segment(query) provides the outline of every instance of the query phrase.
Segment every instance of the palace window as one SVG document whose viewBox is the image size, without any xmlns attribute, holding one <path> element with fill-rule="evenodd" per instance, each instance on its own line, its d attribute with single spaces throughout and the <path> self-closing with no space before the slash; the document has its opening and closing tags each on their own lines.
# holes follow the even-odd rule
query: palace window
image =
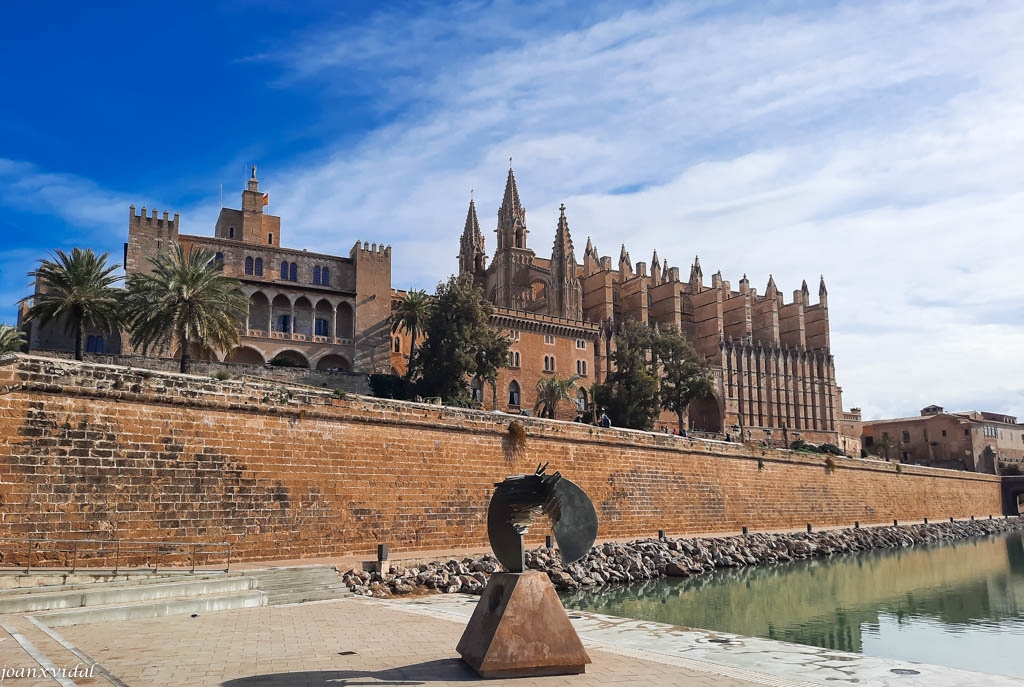
<svg viewBox="0 0 1024 687">
<path fill-rule="evenodd" d="M 297 264 L 293 262 L 289 267 L 289 280 L 294 282 L 297 281 Z"/>
<path fill-rule="evenodd" d="M 520 341 L 520 330 L 510 330 L 509 335 L 509 339 L 514 342 Z"/>
<path fill-rule="evenodd" d="M 280 269 L 280 280 L 287 280 L 288 278 L 289 271 L 288 269 L 289 263 L 285 261 L 282 261 Z"/>
<path fill-rule="evenodd" d="M 902 434 L 902 441 L 905 442 L 909 442 L 910 440 L 910 435 L 909 431 L 903 431 Z"/>
<path fill-rule="evenodd" d="M 508 366 L 512 368 L 520 368 L 520 353 L 517 351 L 510 351 L 508 355 Z"/>
<path fill-rule="evenodd" d="M 583 377 L 587 376 L 587 362 L 584 360 L 576 360 L 576 374 Z"/>
<path fill-rule="evenodd" d="M 326 337 L 328 336 L 329 328 L 328 321 L 323 318 L 316 318 L 315 321 L 315 332 L 314 332 L 316 336 Z"/>
<path fill-rule="evenodd" d="M 95 335 L 90 335 L 87 337 L 86 348 L 86 353 L 104 353 L 104 340 L 103 336 Z"/>
<path fill-rule="evenodd" d="M 215 260 L 216 262 L 220 262 L 222 263 L 224 259 L 222 254 L 221 252 L 217 252 L 215 256 Z"/>
<path fill-rule="evenodd" d="M 321 271 L 321 285 L 328 286 L 330 285 L 329 268 L 324 266 Z"/>
<path fill-rule="evenodd" d="M 263 262 L 262 258 L 256 258 L 254 262 L 254 270 L 255 276 L 263 276 Z"/>
<path fill-rule="evenodd" d="M 576 342 L 576 348 L 580 350 L 586 350 L 587 346 L 587 344 L 586 340 L 582 339 L 577 339 Z"/>
<path fill-rule="evenodd" d="M 508 405 L 511 407 L 519 408 L 521 399 L 519 383 L 514 380 L 509 384 L 508 391 Z"/>
<path fill-rule="evenodd" d="M 267 240 L 269 245 L 273 245 L 273 235 L 272 233 L 268 233 L 268 238 Z"/>
<path fill-rule="evenodd" d="M 545 355 L 544 358 L 544 372 L 555 372 L 555 356 Z"/>
<path fill-rule="evenodd" d="M 947 435 L 947 430 L 941 430 L 941 435 L 942 437 L 946 437 Z"/>
<path fill-rule="evenodd" d="M 964 436 L 970 436 L 970 430 L 969 428 L 965 428 L 964 431 Z"/>
<path fill-rule="evenodd" d="M 318 265 L 313 268 L 313 285 L 320 285 L 321 275 L 321 269 Z"/>
<path fill-rule="evenodd" d="M 247 275 L 252 275 L 254 268 L 254 262 L 252 256 L 248 256 L 245 258 L 244 269 L 244 273 Z"/>
<path fill-rule="evenodd" d="M 232 226 L 233 227 L 229 227 L 228 234 L 228 238 L 234 238 L 234 227 Z"/>
<path fill-rule="evenodd" d="M 553 335 L 545 335 L 544 338 L 544 343 L 548 345 L 554 345 L 555 343 L 555 336 Z"/>
</svg>

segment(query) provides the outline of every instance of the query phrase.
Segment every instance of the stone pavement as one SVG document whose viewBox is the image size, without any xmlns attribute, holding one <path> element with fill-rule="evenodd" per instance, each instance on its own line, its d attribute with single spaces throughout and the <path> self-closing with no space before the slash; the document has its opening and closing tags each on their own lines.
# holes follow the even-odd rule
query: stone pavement
<svg viewBox="0 0 1024 687">
<path fill-rule="evenodd" d="M 60 635 L 131 687 L 223 686 L 228 687 L 341 687 L 347 685 L 438 685 L 482 683 L 491 686 L 550 687 L 616 684 L 675 685 L 686 687 L 741 687 L 780 682 L 754 683 L 649 660 L 589 648 L 593 662 L 585 675 L 511 680 L 482 681 L 459 660 L 454 650 L 465 623 L 463 618 L 444 619 L 358 599 L 207 613 L 199 617 L 176 616 L 102 625 L 84 625 L 59 628 Z"/>
</svg>

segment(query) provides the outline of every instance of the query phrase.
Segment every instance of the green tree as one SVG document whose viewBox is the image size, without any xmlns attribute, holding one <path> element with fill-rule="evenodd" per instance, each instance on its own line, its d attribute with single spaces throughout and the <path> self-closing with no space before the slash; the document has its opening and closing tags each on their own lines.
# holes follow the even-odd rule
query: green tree
<svg viewBox="0 0 1024 687">
<path fill-rule="evenodd" d="M 180 371 L 187 374 L 190 364 L 190 344 L 197 343 L 213 350 L 227 350 L 239 342 L 239 319 L 245 316 L 248 300 L 238 289 L 241 283 L 223 274 L 223 262 L 216 260 L 211 252 L 199 249 L 186 250 L 179 244 L 174 244 L 173 248 L 149 259 L 153 269 L 151 273 L 130 275 L 127 280 L 126 319 L 134 342 L 141 346 L 144 354 L 153 346 L 170 346 L 176 342 L 180 353 Z"/>
<path fill-rule="evenodd" d="M 391 331 L 395 333 L 402 330 L 410 336 L 410 354 L 405 377 L 406 381 L 411 378 L 412 371 L 412 361 L 415 356 L 418 337 L 423 334 L 431 312 L 433 300 L 424 290 L 414 290 L 408 292 L 399 302 L 393 316 Z"/>
<path fill-rule="evenodd" d="M 536 386 L 536 399 L 534 410 L 538 417 L 556 418 L 557 410 L 561 402 L 565 400 L 574 401 L 575 399 L 571 392 L 576 386 L 580 375 L 574 375 L 568 378 L 560 378 L 556 372 L 552 376 L 540 378 Z"/>
<path fill-rule="evenodd" d="M 875 442 L 875 448 L 878 455 L 883 455 L 887 461 L 890 457 L 890 452 L 892 449 L 897 447 L 897 443 L 887 433 L 883 433 L 881 437 Z"/>
<path fill-rule="evenodd" d="M 121 292 L 112 286 L 119 280 L 113 273 L 121 266 L 107 264 L 108 253 L 97 255 L 90 249 L 73 248 L 70 254 L 58 249 L 54 252 L 51 259 L 41 260 L 39 267 L 27 275 L 36 279 L 39 287 L 37 293 L 21 300 L 30 304 L 26 314 L 27 321 L 37 320 L 44 325 L 51 322 L 63 322 L 66 333 L 75 337 L 75 360 L 83 360 L 82 345 L 87 327 L 106 333 L 116 331 L 121 323 Z"/>
<path fill-rule="evenodd" d="M 615 367 L 596 391 L 594 399 L 596 405 L 605 408 L 613 424 L 629 428 L 650 430 L 659 409 L 659 399 L 656 376 L 652 372 L 649 354 L 653 344 L 654 334 L 646 324 L 627 319 L 615 335 L 615 351 L 609 355 Z"/>
<path fill-rule="evenodd" d="M 426 338 L 412 363 L 420 374 L 419 389 L 424 396 L 440 396 L 446 399 L 461 399 L 467 396 L 468 380 L 474 377 L 489 381 L 496 378 L 498 369 L 506 365 L 510 340 L 490 324 L 489 318 L 494 307 L 484 299 L 483 294 L 469 279 L 452 276 L 447 282 L 440 283 L 433 299 L 434 303 L 426 322 Z"/>
<path fill-rule="evenodd" d="M 25 343 L 25 338 L 23 332 L 12 326 L 5 324 L 0 324 L 0 356 L 19 352 Z"/>
<path fill-rule="evenodd" d="M 659 399 L 661 408 L 676 413 L 679 431 L 684 430 L 684 416 L 691 401 L 711 395 L 713 387 L 707 364 L 678 329 L 673 327 L 662 331 L 653 336 L 652 347 L 655 360 L 660 364 L 660 380 Z"/>
</svg>

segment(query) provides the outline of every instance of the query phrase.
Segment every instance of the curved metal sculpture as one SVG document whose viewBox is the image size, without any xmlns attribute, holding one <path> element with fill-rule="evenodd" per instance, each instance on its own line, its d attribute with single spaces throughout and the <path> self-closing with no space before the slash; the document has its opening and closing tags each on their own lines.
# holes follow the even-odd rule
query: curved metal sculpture
<svg viewBox="0 0 1024 687">
<path fill-rule="evenodd" d="M 596 538 L 598 527 L 596 511 L 590 499 L 582 489 L 559 473 L 545 474 L 548 463 L 539 466 L 533 475 L 515 475 L 497 484 L 488 509 L 488 534 L 490 543 L 496 557 L 509 572 L 521 572 L 525 569 L 523 537 L 536 517 L 543 514 L 550 519 L 555 537 L 565 566 L 582 558 L 592 546 Z"/>
</svg>

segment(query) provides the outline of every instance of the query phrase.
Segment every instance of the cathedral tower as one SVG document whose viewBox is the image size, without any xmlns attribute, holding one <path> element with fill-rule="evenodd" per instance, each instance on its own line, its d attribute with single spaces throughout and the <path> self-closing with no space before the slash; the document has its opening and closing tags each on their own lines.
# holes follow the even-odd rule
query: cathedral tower
<svg viewBox="0 0 1024 687">
<path fill-rule="evenodd" d="M 551 292 L 548 309 L 549 314 L 563 318 L 577 320 L 582 319 L 582 289 L 576 272 L 577 265 L 565 211 L 565 205 L 562 203 L 554 242 L 550 266 L 551 278 Z"/>
<path fill-rule="evenodd" d="M 482 283 L 485 274 L 486 264 L 486 255 L 484 238 L 481 231 L 474 201 L 471 198 L 464 229 L 460 242 L 460 251 L 458 257 L 460 275 L 472 275 L 475 283 Z"/>
<path fill-rule="evenodd" d="M 521 203 L 514 174 L 510 166 L 507 178 L 502 204 L 498 212 L 498 225 L 496 231 L 498 239 L 498 245 L 492 264 L 492 270 L 488 280 L 488 293 L 493 293 L 492 301 L 496 306 L 520 310 L 525 310 L 530 299 L 529 269 L 533 265 L 534 253 L 527 246 L 526 210 Z"/>
</svg>

